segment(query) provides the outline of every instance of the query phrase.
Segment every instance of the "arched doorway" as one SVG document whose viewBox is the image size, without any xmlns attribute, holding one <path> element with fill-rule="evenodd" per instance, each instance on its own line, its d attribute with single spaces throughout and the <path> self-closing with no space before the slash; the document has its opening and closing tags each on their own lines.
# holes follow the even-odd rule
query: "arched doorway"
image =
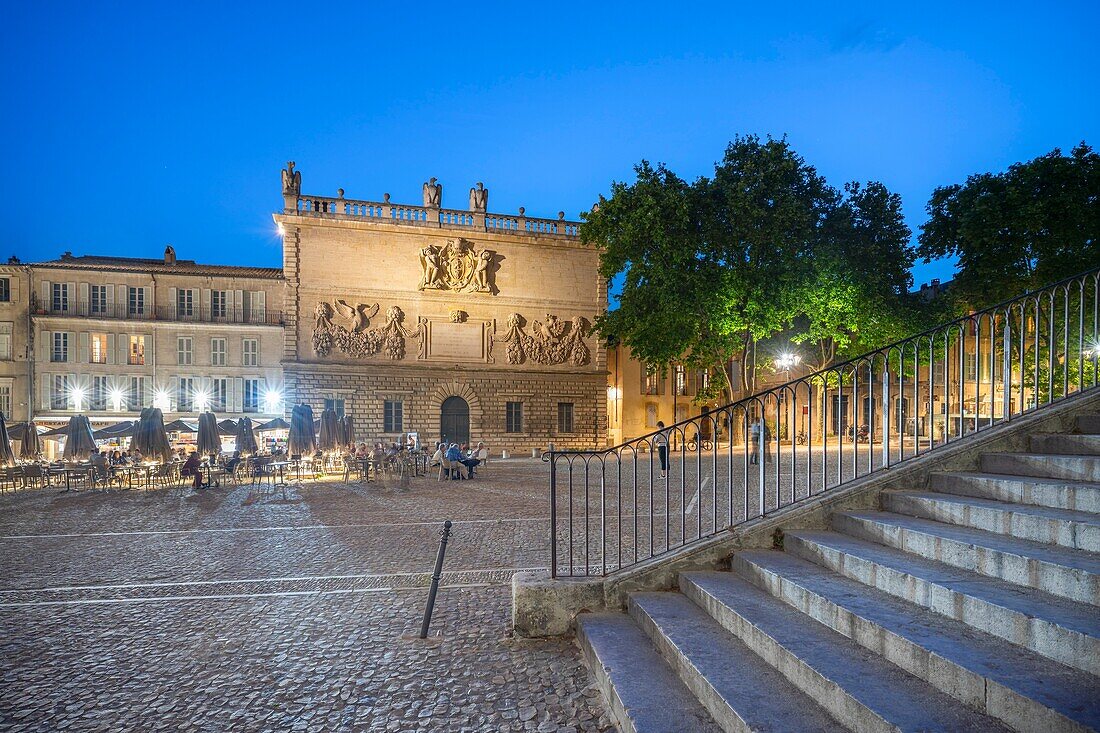
<svg viewBox="0 0 1100 733">
<path fill-rule="evenodd" d="M 441 439 L 451 443 L 462 443 L 469 442 L 470 436 L 470 410 L 469 405 L 465 399 L 456 396 L 452 396 L 444 400 L 441 407 L 440 428 Z"/>
</svg>

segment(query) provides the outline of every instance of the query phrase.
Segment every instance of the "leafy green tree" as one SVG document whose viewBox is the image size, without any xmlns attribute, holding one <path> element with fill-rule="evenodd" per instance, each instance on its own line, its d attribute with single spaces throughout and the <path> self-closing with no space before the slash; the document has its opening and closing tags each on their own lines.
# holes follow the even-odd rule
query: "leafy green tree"
<svg viewBox="0 0 1100 733">
<path fill-rule="evenodd" d="M 965 183 L 935 189 L 926 208 L 930 219 L 922 226 L 918 254 L 927 261 L 947 256 L 959 257 L 958 272 L 952 284 L 953 296 L 974 308 L 989 306 L 1013 294 L 1036 289 L 1100 264 L 1100 156 L 1082 141 L 1067 157 L 1058 149 L 1033 160 L 1012 165 L 1003 173 L 985 173 L 970 176 Z"/>
</svg>

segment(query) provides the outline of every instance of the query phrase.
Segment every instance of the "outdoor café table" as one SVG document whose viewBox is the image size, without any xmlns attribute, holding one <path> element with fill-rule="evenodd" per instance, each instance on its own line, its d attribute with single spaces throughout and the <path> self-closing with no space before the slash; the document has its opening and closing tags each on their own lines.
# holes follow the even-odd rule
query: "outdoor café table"
<svg viewBox="0 0 1100 733">
<path fill-rule="evenodd" d="M 205 486 L 211 486 L 220 487 L 220 478 L 225 475 L 225 470 L 219 466 L 207 464 L 200 464 L 199 469 L 205 476 Z"/>
<path fill-rule="evenodd" d="M 287 487 L 286 476 L 286 470 L 291 465 L 291 461 L 274 461 L 266 464 L 273 487 Z"/>
<path fill-rule="evenodd" d="M 72 491 L 72 476 L 88 476 L 89 473 L 94 470 L 90 464 L 85 466 L 55 468 L 51 468 L 49 472 L 51 476 L 57 476 L 60 483 L 60 477 L 64 475 L 65 485 L 65 492 Z"/>
</svg>

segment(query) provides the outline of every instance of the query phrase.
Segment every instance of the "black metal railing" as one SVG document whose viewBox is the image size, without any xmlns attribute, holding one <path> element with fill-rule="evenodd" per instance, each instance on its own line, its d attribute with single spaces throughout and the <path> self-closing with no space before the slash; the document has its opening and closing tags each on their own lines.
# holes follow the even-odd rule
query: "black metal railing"
<svg viewBox="0 0 1100 733">
<path fill-rule="evenodd" d="M 273 325 L 283 325 L 284 319 L 282 312 L 265 309 L 222 308 L 200 307 L 183 308 L 170 305 L 147 305 L 137 308 L 125 303 L 99 303 L 92 301 L 75 301 L 62 304 L 37 304 L 32 311 L 37 315 L 41 315 L 119 320 L 153 320 L 183 322 Z"/>
<path fill-rule="evenodd" d="M 605 450 L 548 450 L 543 457 L 549 464 L 551 516 L 551 569 L 553 576 L 607 575 L 699 541 L 977 433 L 992 426 L 1097 386 L 1100 269 L 1096 269 L 966 316 L 856 358 L 790 381 Z"/>
</svg>

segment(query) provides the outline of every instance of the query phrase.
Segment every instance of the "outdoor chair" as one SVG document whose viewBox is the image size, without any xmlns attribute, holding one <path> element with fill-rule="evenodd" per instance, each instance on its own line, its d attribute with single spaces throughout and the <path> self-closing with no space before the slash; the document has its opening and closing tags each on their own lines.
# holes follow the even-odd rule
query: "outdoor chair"
<svg viewBox="0 0 1100 733">
<path fill-rule="evenodd" d="M 21 476 L 18 468 L 12 467 L 8 468 L 0 469 L 0 492 L 10 487 L 13 492 L 18 488 L 21 481 Z"/>
<path fill-rule="evenodd" d="M 350 483 L 353 476 L 359 482 L 364 481 L 363 463 L 357 459 L 349 457 L 344 457 L 344 484 Z"/>
<path fill-rule="evenodd" d="M 41 465 L 37 464 L 29 464 L 22 467 L 21 472 L 24 486 L 33 486 L 41 489 L 45 483 L 45 474 Z"/>
<path fill-rule="evenodd" d="M 455 477 L 456 472 L 460 471 L 461 464 L 449 461 L 445 456 L 441 458 L 439 469 L 439 472 L 437 476 L 437 482 L 445 476 L 449 480 Z"/>
<path fill-rule="evenodd" d="M 121 476 L 113 473 L 107 466 L 92 466 L 89 472 L 89 476 L 93 487 L 97 487 L 108 488 L 112 485 L 116 485 L 121 488 L 122 484 Z"/>
<path fill-rule="evenodd" d="M 480 462 L 477 468 L 478 473 L 482 472 L 489 462 L 490 454 L 488 448 L 484 447 L 478 451 L 476 457 Z"/>
</svg>

